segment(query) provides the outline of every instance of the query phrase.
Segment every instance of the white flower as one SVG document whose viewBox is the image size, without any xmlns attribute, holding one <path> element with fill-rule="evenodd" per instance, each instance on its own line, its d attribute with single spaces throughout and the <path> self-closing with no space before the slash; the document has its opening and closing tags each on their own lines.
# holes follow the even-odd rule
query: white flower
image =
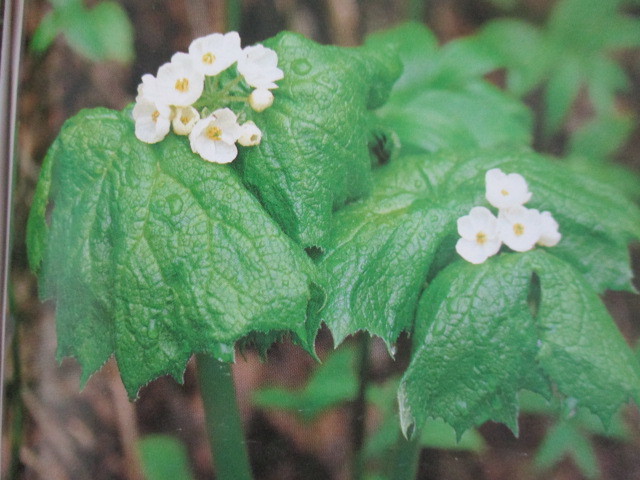
<svg viewBox="0 0 640 480">
<path fill-rule="evenodd" d="M 158 85 L 156 77 L 150 74 L 144 74 L 142 77 L 142 82 L 138 85 L 137 92 L 136 102 L 143 98 L 157 104 L 167 104 L 162 99 Z"/>
<path fill-rule="evenodd" d="M 284 77 L 284 72 L 277 67 L 278 57 L 276 52 L 259 44 L 257 45 L 244 48 L 238 62 L 237 68 L 239 73 L 244 76 L 246 82 L 251 86 L 255 88 L 273 89 L 278 87 L 274 82 L 280 80 Z"/>
<path fill-rule="evenodd" d="M 550 212 L 546 211 L 540 214 L 541 226 L 541 235 L 537 242 L 539 245 L 543 246 L 552 247 L 558 244 L 561 239 L 561 235 L 558 230 L 559 226 L 556 220 L 552 216 Z"/>
<path fill-rule="evenodd" d="M 254 90 L 253 90 L 249 97 L 249 103 L 252 109 L 257 112 L 261 112 L 268 108 L 272 105 L 274 100 L 274 96 L 271 91 L 265 88 L 259 88 Z"/>
<path fill-rule="evenodd" d="M 193 59 L 197 69 L 203 74 L 211 76 L 216 75 L 225 70 L 238 60 L 242 52 L 239 35 L 236 31 L 225 34 L 216 33 L 196 39 L 192 42 L 189 48 L 189 54 Z"/>
<path fill-rule="evenodd" d="M 195 64 L 189 55 L 180 52 L 173 55 L 170 63 L 166 63 L 159 68 L 157 76 L 157 85 L 165 103 L 175 106 L 188 106 L 194 103 L 201 96 L 204 86 L 204 75 L 196 68 Z"/>
<path fill-rule="evenodd" d="M 528 185 L 523 177 L 517 173 L 507 174 L 503 173 L 500 169 L 497 168 L 487 171 L 485 176 L 486 192 L 486 198 L 490 204 L 499 209 L 503 209 L 521 206 L 531 199 L 531 194 L 528 189 Z"/>
<path fill-rule="evenodd" d="M 172 122 L 174 132 L 179 135 L 188 135 L 193 129 L 198 120 L 200 120 L 200 116 L 197 110 L 191 106 L 186 107 L 177 107 Z"/>
<path fill-rule="evenodd" d="M 168 133 L 170 129 L 171 121 L 170 117 L 171 111 L 169 107 L 165 105 L 155 103 L 145 97 L 140 97 L 133 108 L 132 114 L 135 121 L 135 134 L 138 139 L 146 143 L 156 143 L 162 140 Z"/>
<path fill-rule="evenodd" d="M 485 207 L 474 207 L 467 216 L 460 217 L 457 221 L 458 232 L 462 238 L 459 239 L 456 245 L 456 251 L 466 260 L 472 263 L 477 264 L 483 263 L 487 258 L 495 254 L 499 251 L 501 244 L 498 234 L 497 223 L 496 217 Z"/>
<path fill-rule="evenodd" d="M 189 135 L 190 144 L 193 152 L 198 154 L 205 160 L 216 163 L 228 163 L 234 160 L 237 155 L 237 148 L 235 144 L 241 134 L 241 128 L 237 122 L 237 118 L 234 112 L 227 108 L 223 108 L 215 111 L 209 116 L 198 121 Z"/>
<path fill-rule="evenodd" d="M 238 139 L 238 143 L 243 146 L 253 146 L 257 145 L 261 142 L 262 134 L 261 130 L 259 129 L 253 121 L 248 121 L 241 126 L 241 134 Z"/>
<path fill-rule="evenodd" d="M 540 212 L 534 209 L 528 209 L 522 206 L 519 206 L 508 209 L 500 210 L 498 217 L 498 229 L 501 241 L 514 251 L 520 252 L 524 252 L 532 249 L 539 240 L 542 232 L 542 221 Z"/>
</svg>

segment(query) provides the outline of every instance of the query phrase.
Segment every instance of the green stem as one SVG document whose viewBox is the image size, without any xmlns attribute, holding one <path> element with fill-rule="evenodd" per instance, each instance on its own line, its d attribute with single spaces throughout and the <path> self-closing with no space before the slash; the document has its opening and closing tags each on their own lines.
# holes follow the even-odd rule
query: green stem
<svg viewBox="0 0 640 480">
<path fill-rule="evenodd" d="M 418 471 L 420 451 L 420 431 L 415 431 L 412 439 L 407 440 L 401 432 L 395 447 L 395 460 L 391 474 L 390 480 L 414 480 Z"/>
<path fill-rule="evenodd" d="M 365 333 L 361 333 L 359 340 L 359 361 L 358 370 L 359 384 L 357 396 L 355 400 L 353 408 L 352 427 L 353 456 L 352 475 L 352 480 L 359 480 L 363 477 L 364 471 L 364 460 L 363 449 L 365 441 L 366 413 L 366 392 L 370 378 L 369 372 L 370 362 L 370 336 Z"/>
<path fill-rule="evenodd" d="M 198 376 L 205 412 L 207 431 L 216 468 L 216 480 L 252 480 L 252 476 L 241 420 L 237 404 L 234 382 L 230 365 L 205 354 L 197 354 L 197 361 Z"/>
<path fill-rule="evenodd" d="M 226 7 L 227 31 L 240 31 L 242 13 L 241 2 L 240 0 L 227 0 Z"/>
<path fill-rule="evenodd" d="M 224 96 L 228 95 L 230 91 L 234 88 L 242 81 L 243 77 L 242 75 L 238 75 L 237 77 L 224 86 L 224 88 L 220 91 L 219 95 Z"/>
</svg>

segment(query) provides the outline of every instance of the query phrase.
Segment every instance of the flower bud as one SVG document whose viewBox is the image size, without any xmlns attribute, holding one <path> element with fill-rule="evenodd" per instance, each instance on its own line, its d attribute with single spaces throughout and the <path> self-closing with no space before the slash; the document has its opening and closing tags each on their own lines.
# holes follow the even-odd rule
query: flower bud
<svg viewBox="0 0 640 480">
<path fill-rule="evenodd" d="M 241 126 L 241 133 L 238 139 L 238 143 L 243 146 L 253 146 L 257 145 L 261 142 L 262 134 L 261 130 L 257 127 L 255 123 L 251 121 L 248 121 Z"/>
<path fill-rule="evenodd" d="M 252 109 L 258 112 L 261 112 L 272 105 L 274 100 L 274 97 L 270 90 L 263 88 L 257 88 L 250 94 L 249 99 L 249 103 Z"/>
</svg>

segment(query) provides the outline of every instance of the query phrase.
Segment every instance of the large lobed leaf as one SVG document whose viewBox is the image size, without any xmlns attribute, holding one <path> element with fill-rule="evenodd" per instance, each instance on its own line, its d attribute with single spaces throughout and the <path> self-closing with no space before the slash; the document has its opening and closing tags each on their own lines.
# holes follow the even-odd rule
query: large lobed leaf
<svg viewBox="0 0 640 480">
<path fill-rule="evenodd" d="M 404 329 L 410 332 L 418 298 L 427 280 L 435 275 L 455 255 L 453 244 L 456 237 L 456 220 L 476 205 L 487 205 L 484 196 L 484 175 L 488 169 L 498 167 L 509 173 L 518 172 L 526 178 L 533 193 L 530 207 L 550 211 L 559 222 L 563 240 L 548 253 L 565 260 L 581 273 L 595 291 L 601 292 L 608 288 L 632 290 L 627 242 L 640 236 L 640 213 L 634 205 L 608 186 L 574 173 L 562 165 L 532 152 L 507 153 L 499 150 L 462 154 L 446 153 L 401 157 L 377 171 L 372 196 L 338 211 L 334 227 L 325 238 L 326 250 L 318 265 L 325 270 L 329 285 L 327 302 L 319 316 L 330 328 L 337 344 L 350 334 L 361 329 L 379 336 L 390 346 Z"/>
<path fill-rule="evenodd" d="M 308 303 L 312 296 L 315 273 L 305 253 L 284 234 L 245 187 L 231 167 L 207 163 L 192 153 L 185 138 L 172 135 L 154 146 L 137 141 L 129 114 L 98 109 L 82 112 L 67 122 L 46 158 L 29 221 L 28 242 L 31 266 L 39 275 L 41 297 L 57 300 L 58 357 L 75 356 L 83 366 L 83 383 L 115 352 L 124 384 L 132 397 L 142 385 L 167 372 L 180 380 L 187 359 L 195 352 L 206 352 L 229 359 L 234 357 L 229 345 L 251 332 L 289 331 L 312 352 L 317 325 L 306 322 Z"/>
<path fill-rule="evenodd" d="M 429 417 L 441 417 L 455 427 L 459 434 L 472 426 L 489 419 L 501 421 L 517 431 L 517 391 L 523 388 L 545 394 L 547 379 L 572 408 L 585 406 L 607 423 L 622 403 L 629 399 L 640 400 L 640 368 L 631 351 L 597 296 L 588 285 L 569 265 L 542 250 L 523 254 L 499 255 L 478 266 L 458 262 L 447 268 L 426 290 L 419 307 L 414 342 L 416 348 L 399 390 L 401 417 L 404 431 L 409 433 L 414 425 L 420 426 Z M 529 279 L 539 279 L 539 291 Z"/>
<path fill-rule="evenodd" d="M 254 119 L 263 132 L 263 141 L 259 146 L 244 151 L 241 164 L 243 179 L 255 190 L 269 212 L 279 223 L 285 232 L 305 246 L 317 246 L 330 223 L 333 210 L 341 206 L 348 200 L 360 197 L 369 192 L 371 185 L 371 159 L 368 146 L 375 129 L 371 110 L 381 105 L 386 99 L 393 83 L 401 72 L 401 66 L 394 52 L 389 48 L 344 48 L 319 45 L 296 34 L 284 32 L 264 43 L 278 53 L 280 66 L 284 72 L 284 79 L 278 83 L 274 105 Z"/>
</svg>

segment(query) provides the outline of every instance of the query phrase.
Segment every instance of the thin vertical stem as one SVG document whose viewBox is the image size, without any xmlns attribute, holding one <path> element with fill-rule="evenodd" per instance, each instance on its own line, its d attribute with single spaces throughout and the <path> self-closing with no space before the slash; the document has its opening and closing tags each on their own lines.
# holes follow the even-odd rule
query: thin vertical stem
<svg viewBox="0 0 640 480">
<path fill-rule="evenodd" d="M 197 358 L 197 366 L 200 388 L 205 410 L 207 431 L 216 468 L 216 480 L 252 480 L 252 475 L 241 420 L 237 404 L 235 388 L 231 368 L 228 363 L 219 361 L 209 355 L 199 354 Z"/>
<path fill-rule="evenodd" d="M 370 336 L 365 333 L 361 333 L 359 340 L 359 357 L 358 374 L 359 382 L 358 393 L 353 405 L 352 430 L 353 457 L 352 476 L 352 480 L 359 480 L 363 477 L 364 471 L 364 462 L 363 449 L 365 441 L 366 425 L 366 391 L 368 387 L 370 377 L 369 373 L 370 365 Z"/>
<path fill-rule="evenodd" d="M 242 9 L 241 0 L 226 0 L 226 7 L 227 31 L 239 31 L 241 25 Z"/>
<path fill-rule="evenodd" d="M 412 439 L 408 440 L 400 433 L 395 450 L 395 460 L 393 465 L 393 469 L 391 473 L 390 480 L 415 480 L 419 464 L 419 458 L 421 450 L 420 445 L 420 431 L 415 431 Z"/>
</svg>

